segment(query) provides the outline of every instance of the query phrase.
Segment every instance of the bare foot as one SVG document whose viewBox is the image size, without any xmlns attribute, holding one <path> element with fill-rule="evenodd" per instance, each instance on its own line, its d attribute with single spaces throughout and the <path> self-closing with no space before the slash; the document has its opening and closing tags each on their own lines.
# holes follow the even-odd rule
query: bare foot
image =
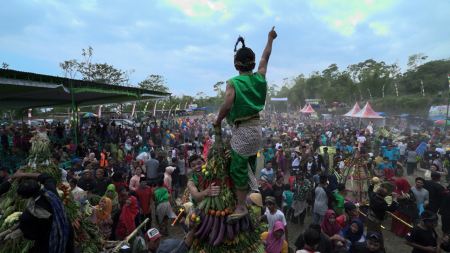
<svg viewBox="0 0 450 253">
<path fill-rule="evenodd" d="M 227 224 L 234 224 L 238 221 L 244 217 L 248 214 L 248 211 L 245 205 L 241 206 L 238 205 L 234 211 L 233 212 L 233 213 L 228 216 Z"/>
</svg>

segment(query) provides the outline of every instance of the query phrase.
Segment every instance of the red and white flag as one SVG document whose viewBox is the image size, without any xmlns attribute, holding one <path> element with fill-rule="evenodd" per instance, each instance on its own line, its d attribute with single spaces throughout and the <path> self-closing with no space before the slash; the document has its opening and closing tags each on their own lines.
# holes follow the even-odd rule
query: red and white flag
<svg viewBox="0 0 450 253">
<path fill-rule="evenodd" d="M 32 109 L 29 109 L 28 112 L 28 125 L 31 125 L 31 113 Z"/>
<path fill-rule="evenodd" d="M 120 110 L 120 104 L 117 105 L 116 114 L 119 114 Z"/>
<path fill-rule="evenodd" d="M 187 108 L 187 103 L 189 102 L 186 102 L 185 107 L 185 111 Z"/>
<path fill-rule="evenodd" d="M 158 100 L 155 101 L 157 102 L 155 102 L 152 114 L 153 118 L 154 117 L 156 113 L 156 106 L 158 102 Z"/>
<path fill-rule="evenodd" d="M 135 110 L 136 101 L 133 105 L 130 117 L 133 117 Z"/>
<path fill-rule="evenodd" d="M 166 102 L 164 102 L 162 109 L 162 111 L 163 113 L 164 109 Z"/>
<path fill-rule="evenodd" d="M 99 120 L 101 117 L 101 109 L 102 105 L 98 106 L 98 109 L 97 113 Z"/>
</svg>

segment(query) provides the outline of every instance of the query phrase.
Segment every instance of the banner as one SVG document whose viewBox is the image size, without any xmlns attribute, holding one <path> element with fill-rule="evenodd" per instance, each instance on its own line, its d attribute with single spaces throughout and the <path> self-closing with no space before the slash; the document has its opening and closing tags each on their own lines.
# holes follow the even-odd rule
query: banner
<svg viewBox="0 0 450 253">
<path fill-rule="evenodd" d="M 146 113 L 147 107 L 149 103 L 149 102 L 148 100 L 144 108 L 144 115 Z"/>
<path fill-rule="evenodd" d="M 163 106 L 161 111 L 164 112 L 164 108 L 166 104 L 166 102 L 164 102 Z"/>
<path fill-rule="evenodd" d="M 173 106 L 177 105 L 175 104 L 171 106 L 168 113 L 169 118 L 170 120 L 170 114 L 173 107 Z"/>
<path fill-rule="evenodd" d="M 152 114 L 153 117 L 155 117 L 156 111 L 156 106 L 158 102 L 158 100 L 156 100 L 154 106 Z"/>
<path fill-rule="evenodd" d="M 102 118 L 101 117 L 101 109 L 102 105 L 101 105 L 99 106 L 98 107 L 98 112 L 97 110 L 98 119 Z"/>
<path fill-rule="evenodd" d="M 325 106 L 326 104 L 326 103 L 325 99 L 323 99 L 324 101 Z"/>
<path fill-rule="evenodd" d="M 441 105 L 443 106 L 433 106 L 430 108 L 429 115 L 430 118 L 441 117 L 446 117 L 447 113 L 447 106 L 445 105 Z"/>
<path fill-rule="evenodd" d="M 28 112 L 28 125 L 31 126 L 31 113 L 32 109 L 29 109 Z"/>
<path fill-rule="evenodd" d="M 422 85 L 422 92 L 423 96 L 425 96 L 423 82 L 423 80 L 420 80 Z"/>
<path fill-rule="evenodd" d="M 136 101 L 133 105 L 130 117 L 133 117 L 135 110 Z"/>
<path fill-rule="evenodd" d="M 271 101 L 287 101 L 288 100 L 287 97 L 285 98 L 271 98 Z"/>
<path fill-rule="evenodd" d="M 120 104 L 117 105 L 116 114 L 118 114 L 120 113 Z"/>
<path fill-rule="evenodd" d="M 396 94 L 398 98 L 398 93 L 397 84 L 395 83 Z"/>
<path fill-rule="evenodd" d="M 187 108 L 187 106 L 188 102 L 186 102 L 185 107 L 185 111 Z"/>
</svg>

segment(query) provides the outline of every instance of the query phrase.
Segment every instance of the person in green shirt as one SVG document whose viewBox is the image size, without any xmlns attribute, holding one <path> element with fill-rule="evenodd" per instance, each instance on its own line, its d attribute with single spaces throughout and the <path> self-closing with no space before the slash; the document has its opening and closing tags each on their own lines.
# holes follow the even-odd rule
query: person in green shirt
<svg viewBox="0 0 450 253">
<path fill-rule="evenodd" d="M 156 198 L 156 213 L 160 229 L 166 235 L 168 235 L 168 219 L 171 218 L 177 218 L 171 207 L 169 200 L 169 194 L 167 188 L 162 185 L 164 185 L 164 181 L 163 179 L 159 179 L 157 183 L 158 185 L 155 190 L 154 194 Z"/>
<path fill-rule="evenodd" d="M 338 184 L 337 189 L 337 191 L 334 191 L 334 195 L 336 199 L 337 203 L 333 208 L 337 215 L 338 216 L 344 214 L 344 195 L 346 190 L 344 184 Z"/>
<path fill-rule="evenodd" d="M 271 54 L 273 41 L 278 36 L 273 27 L 268 36 L 268 40 L 258 67 L 258 72 L 252 73 L 255 66 L 255 54 L 250 48 L 246 47 L 243 37 L 239 37 L 236 43 L 235 50 L 234 63 L 235 69 L 239 72 L 238 76 L 232 78 L 227 81 L 225 100 L 217 116 L 213 122 L 213 127 L 221 127 L 222 121 L 225 117 L 229 125 L 235 125 L 231 142 L 231 159 L 230 174 L 233 182 L 237 190 L 238 200 L 237 207 L 229 217 L 226 223 L 233 224 L 248 214 L 246 203 L 247 193 L 249 185 L 252 190 L 257 191 L 258 185 L 255 176 L 257 154 L 261 143 L 262 133 L 259 112 L 264 108 L 267 91 L 267 82 L 265 78 L 267 70 L 268 61 Z M 243 47 L 236 51 L 236 48 L 240 41 Z"/>
</svg>

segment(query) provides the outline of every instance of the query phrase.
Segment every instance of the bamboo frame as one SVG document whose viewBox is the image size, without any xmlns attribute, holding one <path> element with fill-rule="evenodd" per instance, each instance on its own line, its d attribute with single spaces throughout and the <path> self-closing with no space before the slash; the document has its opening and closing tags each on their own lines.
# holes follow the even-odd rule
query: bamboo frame
<svg viewBox="0 0 450 253">
<path fill-rule="evenodd" d="M 130 239 L 134 237 L 138 232 L 149 220 L 149 218 L 147 218 L 129 235 L 124 239 L 126 240 L 121 241 L 111 252 L 118 253 L 122 246 L 126 245 Z"/>
</svg>

